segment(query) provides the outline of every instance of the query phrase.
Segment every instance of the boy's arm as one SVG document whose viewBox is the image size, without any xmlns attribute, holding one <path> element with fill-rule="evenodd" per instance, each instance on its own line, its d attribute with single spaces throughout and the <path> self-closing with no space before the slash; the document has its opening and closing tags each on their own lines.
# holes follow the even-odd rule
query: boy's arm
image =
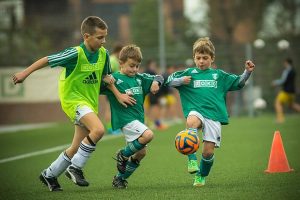
<svg viewBox="0 0 300 200">
<path fill-rule="evenodd" d="M 254 70 L 255 66 L 253 62 L 249 60 L 245 62 L 245 69 L 242 75 L 240 75 L 239 84 L 239 86 L 245 85 L 245 83 L 249 78 L 251 74 Z"/>
<path fill-rule="evenodd" d="M 131 105 L 131 106 L 135 104 L 136 104 L 136 100 L 134 98 L 127 94 L 123 94 L 119 92 L 119 91 L 115 86 L 114 84 L 108 84 L 107 87 L 115 96 L 119 103 L 123 105 L 125 107 L 127 107 L 127 104 Z"/>
<path fill-rule="evenodd" d="M 150 92 L 154 94 L 156 94 L 159 90 L 161 85 L 162 86 L 164 82 L 164 79 L 162 75 L 156 75 L 154 78 L 150 88 Z"/>
<path fill-rule="evenodd" d="M 272 86 L 278 86 L 283 85 L 286 80 L 287 80 L 288 74 L 290 70 L 291 69 L 285 69 L 282 73 L 281 78 L 276 80 L 272 81 Z"/>
<path fill-rule="evenodd" d="M 168 84 L 168 86 L 173 87 L 177 87 L 183 85 L 187 85 L 189 84 L 191 80 L 191 76 L 186 76 L 179 78 L 175 78 L 166 84 Z"/>
<path fill-rule="evenodd" d="M 183 70 L 185 71 L 179 71 L 174 73 L 169 76 L 165 84 L 166 85 L 172 87 L 177 87 L 182 85 L 186 85 L 190 83 L 191 80 L 191 76 L 187 76 L 187 70 Z"/>
<path fill-rule="evenodd" d="M 35 62 L 27 68 L 24 70 L 13 75 L 12 77 L 14 84 L 21 83 L 32 73 L 35 71 L 47 66 L 48 64 L 48 59 L 47 57 L 43 57 Z"/>
</svg>

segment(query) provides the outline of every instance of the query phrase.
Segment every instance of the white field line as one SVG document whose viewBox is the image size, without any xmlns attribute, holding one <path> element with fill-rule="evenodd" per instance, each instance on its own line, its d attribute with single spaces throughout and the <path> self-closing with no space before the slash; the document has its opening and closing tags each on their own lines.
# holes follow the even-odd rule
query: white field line
<svg viewBox="0 0 300 200">
<path fill-rule="evenodd" d="M 57 125 L 57 123 L 39 123 L 37 124 L 28 124 L 10 125 L 1 125 L 0 128 L 0 135 L 3 134 L 14 133 L 18 133 L 20 131 L 24 131 L 28 130 L 39 129 L 43 128 L 52 127 Z"/>
<path fill-rule="evenodd" d="M 54 152 L 63 150 L 70 146 L 70 144 L 64 144 L 66 145 L 62 145 L 46 149 L 38 151 L 32 152 L 11 157 L 2 159 L 0 160 L 0 164 L 9 162 L 22 159 L 31 157 L 36 156 L 37 156 Z M 103 137 L 101 141 L 109 140 L 121 137 L 124 134 L 119 134 L 121 135 L 115 135 L 107 136 Z"/>
</svg>

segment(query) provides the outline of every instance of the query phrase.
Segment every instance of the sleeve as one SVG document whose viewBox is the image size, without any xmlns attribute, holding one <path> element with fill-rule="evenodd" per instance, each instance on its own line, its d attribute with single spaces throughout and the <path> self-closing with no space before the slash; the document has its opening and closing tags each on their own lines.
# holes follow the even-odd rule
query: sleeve
<svg viewBox="0 0 300 200">
<path fill-rule="evenodd" d="M 105 88 L 107 84 L 103 81 L 103 76 L 110 74 L 112 74 L 111 66 L 110 62 L 109 53 L 106 49 L 106 57 L 104 67 L 102 74 L 101 83 L 101 89 Z"/>
<path fill-rule="evenodd" d="M 107 96 L 113 94 L 107 87 L 107 84 L 102 80 L 101 79 L 100 91 L 100 95 L 106 95 Z M 110 75 L 114 76 L 112 77 L 116 79 L 113 74 Z"/>
<path fill-rule="evenodd" d="M 113 73 L 112 72 L 109 53 L 106 49 L 106 56 L 105 63 L 102 75 L 104 76 L 105 75 Z"/>
<path fill-rule="evenodd" d="M 54 54 L 47 56 L 48 60 L 48 62 L 49 66 L 53 68 L 54 67 L 59 66 L 66 67 L 71 65 L 69 64 L 75 63 L 75 66 L 77 61 L 78 55 L 77 49 L 73 47 L 71 47 L 64 50 Z"/>
<path fill-rule="evenodd" d="M 222 70 L 220 70 L 220 73 L 223 81 L 222 82 L 225 91 L 232 91 L 239 90 L 244 87 L 244 84 L 240 84 L 240 76 L 238 75 L 225 72 Z"/>
<path fill-rule="evenodd" d="M 150 92 L 150 88 L 156 76 L 157 75 L 151 75 L 146 73 L 142 73 L 140 74 L 139 72 L 138 77 L 142 79 L 142 88 L 145 95 L 149 93 Z"/>
<path fill-rule="evenodd" d="M 180 71 L 175 72 L 169 76 L 168 77 L 165 83 L 166 86 L 174 87 L 178 87 L 182 85 L 183 83 L 183 78 L 184 76 L 188 76 L 189 75 L 188 71 L 189 72 L 187 68 L 186 70 Z"/>
<path fill-rule="evenodd" d="M 240 86 L 244 86 L 247 80 L 248 80 L 252 73 L 247 71 L 246 69 L 243 73 L 243 74 L 240 75 L 239 84 Z"/>
<path fill-rule="evenodd" d="M 277 86 L 283 85 L 286 80 L 287 80 L 288 74 L 290 70 L 286 69 L 287 70 L 284 70 L 281 76 L 281 78 L 273 81 L 273 84 Z"/>
</svg>

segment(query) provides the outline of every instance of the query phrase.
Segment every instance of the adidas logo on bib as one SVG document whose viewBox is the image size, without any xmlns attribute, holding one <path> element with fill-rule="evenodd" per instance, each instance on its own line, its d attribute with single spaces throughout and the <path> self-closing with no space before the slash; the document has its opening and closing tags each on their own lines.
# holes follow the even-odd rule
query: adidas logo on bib
<svg viewBox="0 0 300 200">
<path fill-rule="evenodd" d="M 95 72 L 94 72 L 91 74 L 82 81 L 84 84 L 94 84 L 98 83 L 97 77 Z"/>
</svg>

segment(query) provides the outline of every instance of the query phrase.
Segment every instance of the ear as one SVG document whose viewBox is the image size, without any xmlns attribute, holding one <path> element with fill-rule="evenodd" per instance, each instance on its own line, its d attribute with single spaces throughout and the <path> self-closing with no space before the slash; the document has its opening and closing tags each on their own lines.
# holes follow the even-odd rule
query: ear
<svg viewBox="0 0 300 200">
<path fill-rule="evenodd" d="M 89 36 L 91 36 L 87 33 L 84 33 L 83 36 L 84 40 L 88 39 Z"/>
</svg>

